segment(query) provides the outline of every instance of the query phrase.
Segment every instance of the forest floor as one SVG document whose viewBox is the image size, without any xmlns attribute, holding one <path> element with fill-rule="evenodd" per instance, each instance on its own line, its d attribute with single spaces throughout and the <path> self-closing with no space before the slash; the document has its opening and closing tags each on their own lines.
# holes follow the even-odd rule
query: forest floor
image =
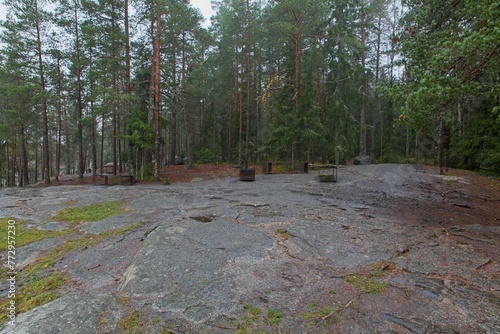
<svg viewBox="0 0 500 334">
<path fill-rule="evenodd" d="M 319 183 L 318 172 L 258 174 L 255 182 L 239 182 L 237 169 L 226 166 L 173 166 L 162 169 L 171 185 L 139 182 L 132 186 L 79 185 L 72 177 L 62 177 L 60 186 L 0 189 L 0 219 L 12 218 L 23 223 L 21 232 L 41 231 L 60 234 L 18 247 L 16 252 L 20 296 L 32 290 L 31 280 L 53 294 L 52 302 L 17 315 L 15 328 L 6 324 L 0 333 L 214 333 L 298 333 L 349 333 L 408 334 L 500 333 L 500 180 L 461 170 L 451 170 L 443 177 L 435 167 L 384 164 L 340 167 L 336 183 Z M 69 222 L 57 218 L 61 210 L 111 202 L 123 203 L 123 212 L 92 222 Z M 3 278 L 0 282 L 0 304 L 6 299 L 10 287 Z M 41 284 L 51 277 L 50 285 Z"/>
</svg>

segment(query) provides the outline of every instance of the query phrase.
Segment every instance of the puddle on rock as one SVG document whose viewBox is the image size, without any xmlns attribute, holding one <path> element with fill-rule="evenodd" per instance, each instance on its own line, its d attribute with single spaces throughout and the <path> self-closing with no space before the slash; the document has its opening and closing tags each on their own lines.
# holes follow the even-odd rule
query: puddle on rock
<svg viewBox="0 0 500 334">
<path fill-rule="evenodd" d="M 212 222 L 212 218 L 207 216 L 190 216 L 189 218 L 202 223 L 207 223 Z"/>
</svg>

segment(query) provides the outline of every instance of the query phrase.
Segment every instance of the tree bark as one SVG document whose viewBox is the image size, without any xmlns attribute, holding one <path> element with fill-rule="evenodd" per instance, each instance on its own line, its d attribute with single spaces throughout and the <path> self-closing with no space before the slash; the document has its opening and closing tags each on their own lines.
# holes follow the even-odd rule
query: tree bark
<svg viewBox="0 0 500 334">
<path fill-rule="evenodd" d="M 83 183 L 83 177 L 85 170 L 84 154 L 83 141 L 83 112 L 82 89 L 81 69 L 80 42 L 79 32 L 78 15 L 78 8 L 75 2 L 74 14 L 75 24 L 75 37 L 76 59 L 76 66 L 77 88 L 77 99 L 78 121 L 78 130 L 79 162 L 79 181 Z"/>
<path fill-rule="evenodd" d="M 129 16 L 129 0 L 124 0 L 125 12 L 125 59 L 126 63 L 125 76 L 125 94 L 127 95 L 126 108 L 126 113 L 127 123 L 128 123 L 125 127 L 125 131 L 127 131 L 129 136 L 131 135 L 130 125 L 131 113 L 131 102 L 132 97 L 131 94 L 132 90 L 131 85 L 131 62 L 130 39 Z M 130 138 L 127 142 L 127 170 L 130 175 L 134 175 L 133 165 L 132 160 L 132 144 Z"/>
<path fill-rule="evenodd" d="M 360 155 L 367 155 L 367 135 L 366 124 L 367 114 L 366 97 L 367 93 L 366 70 L 366 52 L 365 48 L 366 44 L 366 34 L 365 25 L 366 15 L 363 7 L 361 15 L 361 48 L 362 46 L 361 60 L 363 73 L 362 74 L 361 102 L 360 123 L 360 128 L 359 149 Z"/>
<path fill-rule="evenodd" d="M 245 134 L 246 132 L 245 145 L 245 168 L 248 168 L 249 154 L 249 125 L 250 121 L 251 101 L 251 45 L 250 22 L 250 7 L 249 0 L 246 1 L 247 7 L 247 97 L 246 120 L 246 127 Z"/>
<path fill-rule="evenodd" d="M 188 161 L 188 167 L 191 168 L 193 167 L 192 144 L 192 133 L 187 110 L 187 106 L 186 83 L 186 73 L 187 69 L 186 67 L 187 63 L 186 54 L 186 48 L 185 31 L 182 34 L 182 110 L 184 117 L 185 129 L 187 137 L 186 144 L 187 153 Z"/>
<path fill-rule="evenodd" d="M 155 137 L 155 173 L 156 177 L 159 177 L 160 169 L 160 138 L 161 134 L 160 123 L 160 61 L 161 55 L 160 51 L 161 43 L 161 13 L 159 5 L 157 9 L 156 20 L 156 29 L 154 45 L 153 66 L 154 80 L 153 84 L 154 86 L 154 115 Z"/>
<path fill-rule="evenodd" d="M 41 103 L 43 119 L 43 152 L 42 173 L 45 184 L 50 184 L 50 163 L 49 140 L 48 117 L 47 103 L 45 95 L 46 90 L 45 85 L 45 77 L 44 70 L 43 55 L 41 35 L 41 30 L 40 21 L 38 17 L 38 3 L 35 1 L 36 22 L 35 23 L 36 27 L 37 39 L 38 63 L 39 67 L 39 79 L 40 89 L 42 96 L 42 103 Z"/>
<path fill-rule="evenodd" d="M 56 173 L 55 180 L 58 181 L 60 173 L 61 155 L 61 147 L 62 139 L 61 141 L 62 133 L 62 97 L 63 93 L 62 88 L 62 83 L 61 62 L 61 58 L 58 53 L 57 65 L 58 79 L 58 101 L 57 105 L 58 125 L 57 133 L 56 156 Z"/>
</svg>

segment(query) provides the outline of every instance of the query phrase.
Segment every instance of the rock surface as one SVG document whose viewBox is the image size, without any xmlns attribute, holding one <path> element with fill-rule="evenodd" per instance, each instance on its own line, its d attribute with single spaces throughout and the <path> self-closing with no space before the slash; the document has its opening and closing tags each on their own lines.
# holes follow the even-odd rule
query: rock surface
<svg viewBox="0 0 500 334">
<path fill-rule="evenodd" d="M 358 156 L 353 159 L 354 166 L 355 165 L 368 165 L 373 164 L 373 160 L 370 155 L 365 155 L 363 156 Z"/>
<path fill-rule="evenodd" d="M 6 324 L 0 333 L 237 333 L 278 333 L 500 333 L 500 225 L 492 216 L 496 212 L 484 210 L 474 203 L 497 205 L 495 197 L 471 198 L 463 190 L 467 183 L 442 180 L 408 165 L 367 165 L 339 169 L 338 183 L 319 183 L 317 174 L 257 175 L 256 182 L 246 183 L 232 178 L 166 186 L 150 184 L 128 186 L 65 186 L 0 190 L 0 216 L 22 219 L 39 228 L 63 229 L 65 225 L 50 219 L 60 209 L 116 199 L 127 204 L 128 213 L 98 222 L 78 225 L 79 233 L 90 235 L 137 226 L 129 231 L 62 256 L 51 270 L 62 272 L 69 278 L 58 299 L 17 316 L 15 328 Z M 64 242 L 60 237 L 21 247 L 17 250 L 26 261 L 37 257 L 49 247 Z M 0 282 L 0 297 L 6 298 L 6 282 Z"/>
</svg>

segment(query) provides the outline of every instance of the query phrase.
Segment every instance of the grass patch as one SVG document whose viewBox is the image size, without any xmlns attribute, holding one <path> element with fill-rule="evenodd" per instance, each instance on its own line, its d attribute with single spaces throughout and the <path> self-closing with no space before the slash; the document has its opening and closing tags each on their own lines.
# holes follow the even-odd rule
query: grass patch
<svg viewBox="0 0 500 334">
<path fill-rule="evenodd" d="M 19 314 L 30 310 L 34 308 L 48 303 L 60 297 L 56 291 L 66 282 L 66 276 L 59 272 L 54 272 L 45 277 L 40 277 L 36 275 L 32 275 L 27 279 L 20 283 L 16 292 L 16 312 Z M 0 324 L 4 323 L 8 320 L 7 316 L 7 312 L 0 312 Z M 11 299 L 5 299 L 0 304 L 0 309 L 5 310 L 8 306 Z"/>
<path fill-rule="evenodd" d="M 280 324 L 281 320 L 284 316 L 284 314 L 281 310 L 269 309 L 267 312 L 267 318 L 268 324 L 272 326 Z"/>
<path fill-rule="evenodd" d="M 357 274 L 352 274 L 344 278 L 344 281 L 352 285 L 356 290 L 364 292 L 368 294 L 377 294 L 385 292 L 387 288 L 387 284 L 380 282 L 366 276 Z"/>
<path fill-rule="evenodd" d="M 132 302 L 132 298 L 130 296 L 122 294 L 119 294 L 116 298 L 118 303 L 123 306 L 131 306 Z"/>
<path fill-rule="evenodd" d="M 285 315 L 283 311 L 274 309 L 270 309 L 265 312 L 258 308 L 250 305 L 246 305 L 242 308 L 246 311 L 239 322 L 236 326 L 236 330 L 235 334 L 272 333 L 281 333 L 277 329 L 280 324 L 282 319 Z"/>
<path fill-rule="evenodd" d="M 283 228 L 279 228 L 278 227 L 277 232 L 284 240 L 288 240 L 288 239 L 293 236 L 292 235 L 289 231 Z"/>
<path fill-rule="evenodd" d="M 17 299 L 19 307 L 18 310 L 20 313 L 25 312 L 34 308 L 45 304 L 58 298 L 56 290 L 66 282 L 66 278 L 61 272 L 54 272 L 47 277 L 41 278 L 35 275 L 30 277 L 27 281 L 20 285 L 19 292 Z"/>
<path fill-rule="evenodd" d="M 20 247 L 30 243 L 42 240 L 46 238 L 57 237 L 62 236 L 69 233 L 66 231 L 48 231 L 36 229 L 31 229 L 26 226 L 26 222 L 19 220 L 12 219 L 8 218 L 0 218 L 0 234 L 1 238 L 0 245 L 0 252 L 5 252 L 8 248 L 8 241 L 15 240 L 15 248 Z M 15 221 L 15 224 L 11 224 L 9 225 L 9 221 Z M 9 226 L 15 226 L 15 229 L 11 228 L 9 230 Z M 9 236 L 13 237 L 9 240 L 7 239 Z M 15 232 L 15 235 L 12 233 Z"/>
<path fill-rule="evenodd" d="M 305 312 L 302 312 L 301 315 L 302 319 L 306 322 L 305 327 L 310 329 L 318 326 L 323 323 L 326 325 L 330 325 L 340 323 L 342 317 L 342 313 L 338 306 L 329 305 L 327 306 L 320 306 L 313 304 L 307 307 Z"/>
<path fill-rule="evenodd" d="M 62 210 L 55 214 L 52 218 L 57 221 L 65 221 L 70 222 L 76 224 L 84 222 L 90 222 L 99 221 L 122 213 L 126 212 L 124 203 L 116 201 L 110 201 L 112 202 L 107 202 L 72 208 Z"/>
<path fill-rule="evenodd" d="M 118 321 L 118 326 L 124 334 L 133 334 L 137 333 L 137 334 L 145 332 L 143 331 L 144 324 L 141 318 L 143 317 L 143 313 L 137 310 L 133 310 L 128 316 Z"/>
<path fill-rule="evenodd" d="M 318 320 L 328 316 L 329 315 L 333 312 L 337 310 L 338 310 L 338 308 L 333 306 L 325 306 L 319 307 L 316 305 L 311 305 L 307 307 L 307 311 L 303 312 L 300 316 L 305 320 Z"/>
</svg>

